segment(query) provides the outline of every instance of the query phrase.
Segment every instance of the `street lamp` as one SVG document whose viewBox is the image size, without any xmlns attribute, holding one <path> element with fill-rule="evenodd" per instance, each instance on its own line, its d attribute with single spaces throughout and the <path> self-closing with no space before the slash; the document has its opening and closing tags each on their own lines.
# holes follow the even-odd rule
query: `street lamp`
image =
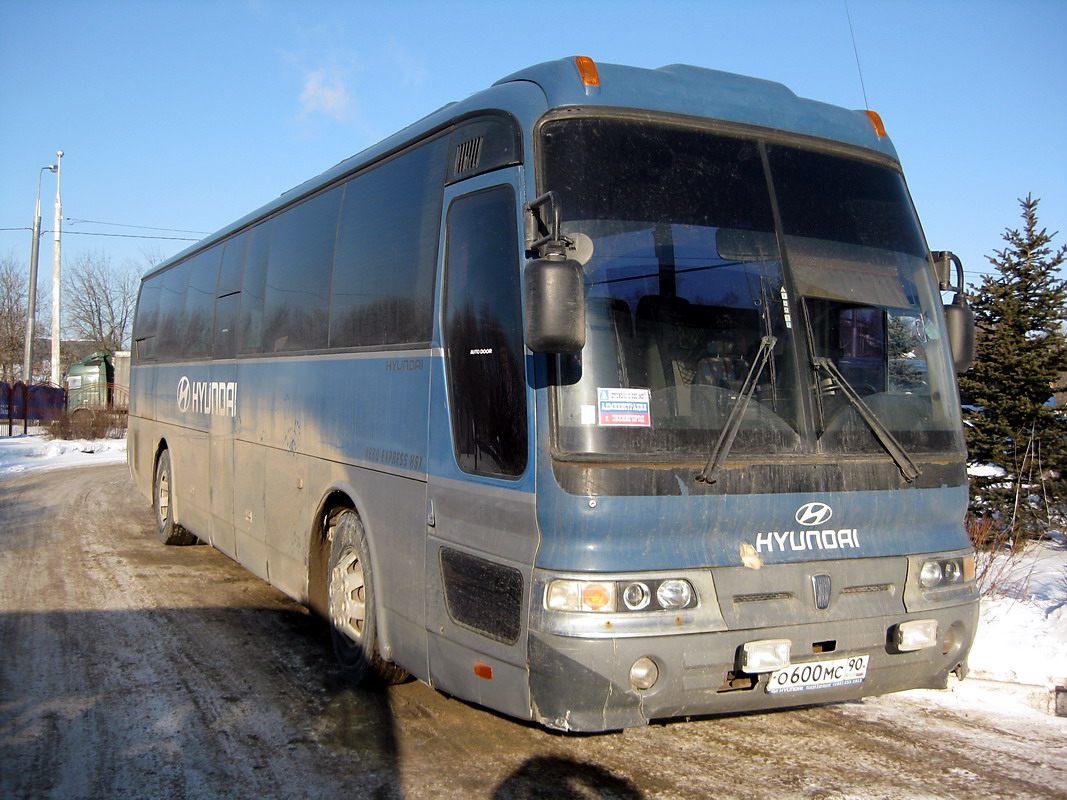
<svg viewBox="0 0 1067 800">
<path fill-rule="evenodd" d="M 60 170 L 61 162 L 64 152 L 60 149 L 57 153 L 56 175 L 57 179 L 55 205 L 54 241 L 52 304 L 51 381 L 54 386 L 60 385 L 60 335 L 61 247 L 62 207 L 60 193 Z"/>
<path fill-rule="evenodd" d="M 27 312 L 27 323 L 22 376 L 23 382 L 29 385 L 32 381 L 33 347 L 35 334 L 37 274 L 39 255 L 39 245 L 41 233 L 41 182 L 44 171 L 50 171 L 54 173 L 58 171 L 58 165 L 54 164 L 40 169 L 38 181 L 35 210 L 32 231 L 32 237 Z"/>
</svg>

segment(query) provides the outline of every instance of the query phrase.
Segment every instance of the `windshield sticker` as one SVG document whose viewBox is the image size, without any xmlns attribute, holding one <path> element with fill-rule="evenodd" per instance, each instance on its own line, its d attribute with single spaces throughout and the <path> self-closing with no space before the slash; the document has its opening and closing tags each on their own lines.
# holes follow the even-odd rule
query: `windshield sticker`
<svg viewBox="0 0 1067 800">
<path fill-rule="evenodd" d="M 650 389 L 598 388 L 598 416 L 600 426 L 616 426 L 651 427 L 650 398 Z"/>
</svg>

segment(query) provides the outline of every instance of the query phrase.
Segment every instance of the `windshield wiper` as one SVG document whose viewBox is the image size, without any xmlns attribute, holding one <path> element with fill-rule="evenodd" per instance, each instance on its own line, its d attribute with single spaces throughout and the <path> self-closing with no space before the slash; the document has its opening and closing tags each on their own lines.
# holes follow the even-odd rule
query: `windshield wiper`
<svg viewBox="0 0 1067 800">
<path fill-rule="evenodd" d="M 831 359 L 826 357 L 814 357 L 813 364 L 816 369 L 826 374 L 848 400 L 871 429 L 881 444 L 894 460 L 900 470 L 903 477 L 908 483 L 912 482 L 922 473 L 902 446 L 871 408 L 867 405 Z"/>
<path fill-rule="evenodd" d="M 777 340 L 774 336 L 767 335 L 762 337 L 758 351 L 744 381 L 738 396 L 732 407 L 706 465 L 696 477 L 696 481 L 711 484 L 717 480 L 717 474 L 731 447 L 742 422 L 749 401 L 754 392 L 763 371 L 769 361 Z"/>
</svg>

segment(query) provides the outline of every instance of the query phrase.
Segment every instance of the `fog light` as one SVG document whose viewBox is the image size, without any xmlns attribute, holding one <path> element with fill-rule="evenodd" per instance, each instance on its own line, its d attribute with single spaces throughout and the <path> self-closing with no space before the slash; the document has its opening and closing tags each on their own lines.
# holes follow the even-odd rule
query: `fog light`
<svg viewBox="0 0 1067 800">
<path fill-rule="evenodd" d="M 643 657 L 635 661 L 630 670 L 629 676 L 631 684 L 636 690 L 647 690 L 652 688 L 658 680 L 659 672 L 657 665 L 651 658 Z"/>
<path fill-rule="evenodd" d="M 745 643 L 742 648 L 740 668 L 742 672 L 751 673 L 769 672 L 789 666 L 791 653 L 791 641 L 786 639 L 762 640 Z"/>
<path fill-rule="evenodd" d="M 907 652 L 923 649 L 937 644 L 937 620 L 915 620 L 902 623 L 896 626 L 895 643 L 898 650 Z"/>
</svg>

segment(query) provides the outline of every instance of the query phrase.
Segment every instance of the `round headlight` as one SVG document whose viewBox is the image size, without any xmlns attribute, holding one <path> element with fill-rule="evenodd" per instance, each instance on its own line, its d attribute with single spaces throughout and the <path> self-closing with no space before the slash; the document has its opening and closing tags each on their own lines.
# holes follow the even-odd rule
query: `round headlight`
<svg viewBox="0 0 1067 800">
<path fill-rule="evenodd" d="M 944 563 L 943 570 L 944 581 L 947 583 L 959 583 L 962 577 L 962 570 L 961 565 L 958 561 L 952 560 Z"/>
<path fill-rule="evenodd" d="M 627 609 L 634 611 L 639 611 L 644 609 L 649 606 L 651 599 L 651 592 L 649 588 L 645 583 L 639 582 L 633 582 L 626 585 L 622 592 L 623 601 Z"/>
<path fill-rule="evenodd" d="M 930 588 L 936 586 L 941 582 L 943 575 L 942 569 L 939 563 L 934 561 L 928 561 L 923 566 L 920 575 L 920 582 L 923 587 Z"/>
<path fill-rule="evenodd" d="M 658 588 L 656 594 L 660 606 L 666 609 L 678 609 L 687 607 L 693 599 L 693 589 L 687 581 L 676 579 L 670 579 L 662 582 Z"/>
</svg>

